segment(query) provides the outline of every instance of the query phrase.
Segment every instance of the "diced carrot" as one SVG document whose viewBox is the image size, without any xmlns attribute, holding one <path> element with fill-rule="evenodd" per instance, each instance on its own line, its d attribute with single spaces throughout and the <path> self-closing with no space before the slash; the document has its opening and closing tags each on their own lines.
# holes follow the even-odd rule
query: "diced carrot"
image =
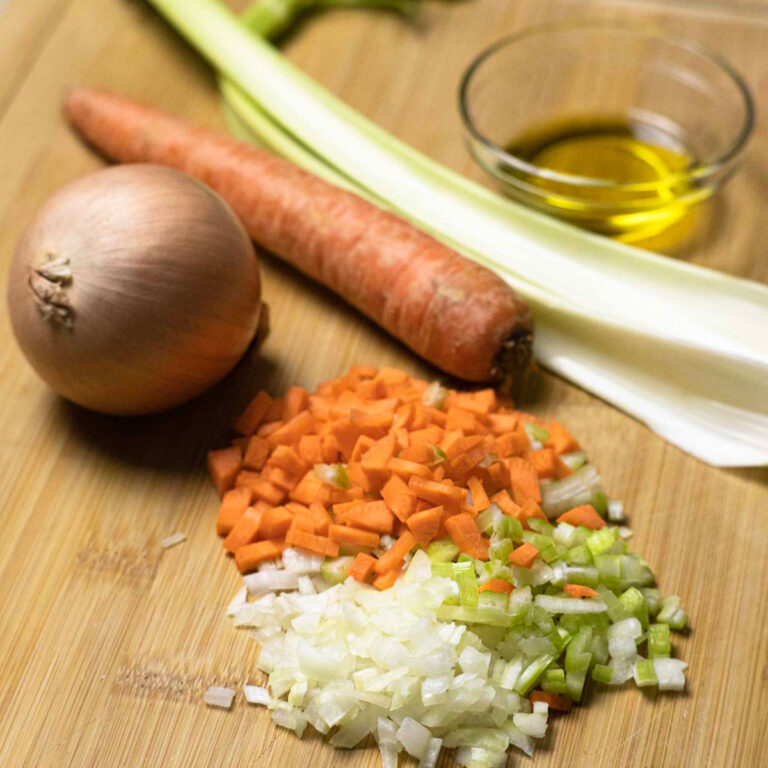
<svg viewBox="0 0 768 768">
<path fill-rule="evenodd" d="M 382 382 L 385 386 L 389 386 L 407 382 L 409 378 L 408 373 L 392 366 L 385 366 L 379 370 L 376 376 L 376 380 Z"/>
<path fill-rule="evenodd" d="M 221 502 L 216 523 L 216 529 L 218 536 L 226 535 L 230 532 L 237 521 L 249 506 L 252 497 L 250 488 L 241 487 L 232 489 L 226 492 Z"/>
<path fill-rule="evenodd" d="M 560 711 L 570 711 L 572 704 L 571 700 L 565 695 L 537 690 L 531 692 L 529 697 L 531 704 L 538 702 L 543 702 L 547 704 L 549 709 Z"/>
<path fill-rule="evenodd" d="M 288 493 L 291 499 L 307 505 L 319 500 L 321 496 L 323 484 L 321 480 L 315 476 L 314 472 L 311 468 L 304 476 L 294 488 Z"/>
<path fill-rule="evenodd" d="M 240 547 L 253 542 L 258 538 L 260 523 L 263 517 L 264 509 L 262 508 L 249 507 L 244 512 L 240 518 L 223 541 L 224 548 L 229 552 L 234 552 Z"/>
<path fill-rule="evenodd" d="M 404 480 L 408 480 L 412 477 L 431 478 L 431 473 L 429 468 L 424 465 L 415 462 L 393 457 L 387 463 L 387 469 Z"/>
<path fill-rule="evenodd" d="M 409 487 L 416 496 L 430 502 L 434 505 L 442 505 L 448 511 L 458 511 L 464 499 L 465 493 L 460 488 L 448 486 L 444 483 L 412 476 L 409 481 Z"/>
<path fill-rule="evenodd" d="M 377 376 L 379 370 L 373 366 L 359 365 L 360 364 L 351 366 L 349 373 L 349 375 L 357 377 L 359 379 L 371 379 Z"/>
<path fill-rule="evenodd" d="M 393 428 L 402 428 L 409 429 L 412 424 L 414 416 L 414 407 L 412 403 L 406 403 L 401 405 L 396 409 L 393 424 Z"/>
<path fill-rule="evenodd" d="M 387 481 L 389 474 L 386 468 L 388 462 L 393 456 L 395 441 L 393 435 L 387 435 L 376 442 L 363 456 L 361 460 L 361 466 L 368 480 L 370 489 L 374 490 L 379 488 Z"/>
<path fill-rule="evenodd" d="M 514 502 L 509 495 L 508 491 L 503 490 L 492 497 L 492 501 L 498 505 L 502 512 L 515 518 L 520 519 L 521 511 L 521 507 Z"/>
<path fill-rule="evenodd" d="M 383 499 L 389 508 L 400 521 L 406 521 L 412 513 L 414 509 L 416 497 L 403 480 L 394 473 L 382 488 L 380 493 Z"/>
<path fill-rule="evenodd" d="M 393 545 L 378 559 L 374 567 L 375 574 L 381 575 L 392 569 L 396 568 L 403 559 L 417 544 L 416 539 L 411 531 L 407 531 L 400 535 Z"/>
<path fill-rule="evenodd" d="M 489 560 L 489 545 L 487 540 L 483 538 L 472 516 L 465 513 L 460 513 L 444 519 L 443 523 L 448 534 L 455 545 L 463 552 L 476 559 L 483 560 Z"/>
<path fill-rule="evenodd" d="M 370 413 L 353 408 L 350 412 L 350 422 L 362 433 L 377 440 L 386 435 L 393 422 L 394 416 L 394 412 Z"/>
<path fill-rule="evenodd" d="M 264 418 L 265 422 L 278 421 L 285 421 L 284 408 L 284 400 L 281 398 L 276 398 L 269 404 Z"/>
<path fill-rule="evenodd" d="M 378 547 L 380 542 L 380 537 L 377 533 L 366 531 L 348 526 L 330 524 L 328 530 L 328 538 L 341 544 L 347 544 L 372 549 Z"/>
<path fill-rule="evenodd" d="M 450 431 L 455 430 L 461 430 L 466 434 L 474 434 L 478 429 L 478 423 L 475 414 L 462 408 L 456 407 L 448 408 L 446 414 L 447 418 L 446 423 L 446 429 Z"/>
<path fill-rule="evenodd" d="M 490 591 L 497 593 L 503 593 L 510 594 L 513 590 L 513 585 L 509 582 L 503 579 L 492 579 L 482 584 L 478 589 L 479 592 Z"/>
<path fill-rule="evenodd" d="M 409 432 L 409 444 L 412 446 L 422 445 L 431 447 L 439 443 L 443 437 L 443 430 L 436 426 L 429 426 L 419 430 L 414 430 Z"/>
<path fill-rule="evenodd" d="M 597 512 L 592 505 L 580 505 L 565 512 L 557 518 L 557 523 L 568 523 L 574 526 L 583 526 L 595 530 L 599 529 L 605 526 L 605 521 Z"/>
<path fill-rule="evenodd" d="M 307 465 L 293 449 L 284 445 L 279 445 L 273 451 L 268 460 L 268 464 L 283 469 L 286 473 L 296 476 L 303 476 L 307 470 Z"/>
<path fill-rule="evenodd" d="M 435 451 L 433 445 L 421 444 L 411 445 L 399 453 L 399 458 L 423 464 L 432 464 L 435 460 Z"/>
<path fill-rule="evenodd" d="M 424 406 L 424 412 L 428 420 L 428 427 L 437 427 L 441 429 L 441 434 L 444 429 L 447 422 L 446 414 L 442 411 L 430 406 Z"/>
<path fill-rule="evenodd" d="M 498 435 L 514 432 L 517 428 L 518 422 L 518 418 L 516 414 L 498 413 L 494 413 L 488 415 L 488 421 L 489 427 L 492 433 Z"/>
<path fill-rule="evenodd" d="M 535 501 L 528 499 L 520 508 L 519 519 L 522 524 L 524 529 L 530 529 L 528 522 L 531 518 L 538 518 L 548 523 L 548 519 L 546 515 Z"/>
<path fill-rule="evenodd" d="M 272 402 L 272 398 L 264 391 L 259 391 L 243 413 L 234 424 L 235 428 L 241 435 L 252 435 L 264 420 L 268 409 Z"/>
<path fill-rule="evenodd" d="M 450 440 L 444 440 L 441 446 L 445 453 L 448 460 L 454 460 L 471 449 L 483 443 L 484 439 L 482 435 L 463 435 L 456 431 L 448 434 L 452 435 Z"/>
<path fill-rule="evenodd" d="M 232 438 L 232 445 L 236 447 L 240 450 L 242 456 L 244 455 L 247 448 L 249 438 L 244 436 Z"/>
<path fill-rule="evenodd" d="M 275 539 L 283 537 L 288 530 L 294 517 L 285 507 L 279 506 L 267 510 L 262 516 L 260 525 L 259 534 L 260 538 L 267 539 Z"/>
<path fill-rule="evenodd" d="M 294 513 L 289 528 L 289 530 L 294 528 L 314 534 L 315 530 L 314 520 L 307 510 L 307 512 Z"/>
<path fill-rule="evenodd" d="M 544 448 L 539 450 L 529 451 L 524 454 L 523 458 L 534 466 L 540 479 L 549 478 L 554 478 L 557 473 L 557 467 L 556 456 L 554 450 L 550 448 Z"/>
<path fill-rule="evenodd" d="M 446 474 L 445 468 L 444 464 L 440 464 L 432 468 L 432 479 L 439 482 L 443 480 Z"/>
<path fill-rule="evenodd" d="M 461 392 L 451 393 L 446 399 L 445 404 L 446 408 L 459 407 L 474 413 L 483 414 L 487 414 L 494 410 L 497 406 L 497 398 L 494 389 L 485 389 L 473 392 Z"/>
<path fill-rule="evenodd" d="M 501 435 L 496 439 L 495 452 L 500 458 L 506 458 L 513 456 L 521 455 L 530 448 L 530 441 L 527 434 L 524 430 L 518 430 L 516 431 L 508 432 Z"/>
<path fill-rule="evenodd" d="M 511 457 L 507 462 L 514 501 L 519 505 L 530 499 L 538 503 L 541 502 L 541 494 L 538 474 L 535 467 L 529 462 L 524 459 L 517 457 Z"/>
<path fill-rule="evenodd" d="M 382 591 L 391 588 L 395 583 L 400 575 L 400 569 L 394 567 L 393 569 L 374 579 L 373 584 L 374 587 Z"/>
<path fill-rule="evenodd" d="M 284 402 L 283 418 L 288 422 L 308 407 L 308 394 L 306 390 L 297 386 L 291 386 L 285 395 Z"/>
<path fill-rule="evenodd" d="M 438 533 L 443 513 L 443 506 L 437 506 L 422 511 L 416 512 L 407 518 L 406 523 L 413 534 L 417 542 L 422 548 L 426 548 Z"/>
<path fill-rule="evenodd" d="M 348 575 L 360 582 L 367 582 L 373 572 L 376 562 L 376 558 L 367 553 L 359 552 L 355 557 L 349 568 Z"/>
<path fill-rule="evenodd" d="M 268 437 L 282 427 L 285 423 L 281 420 L 277 420 L 264 423 L 259 427 L 256 434 L 261 437 L 266 438 Z"/>
<path fill-rule="evenodd" d="M 507 465 L 502 462 L 493 462 L 486 468 L 486 472 L 488 479 L 488 484 L 491 489 L 496 490 L 502 489 L 509 486 L 509 473 Z"/>
<path fill-rule="evenodd" d="M 363 503 L 352 507 L 345 512 L 344 517 L 345 522 L 356 527 L 379 533 L 391 534 L 394 523 L 394 516 L 382 499 Z"/>
<path fill-rule="evenodd" d="M 339 548 L 339 544 L 325 537 L 316 535 L 297 528 L 290 528 L 286 534 L 285 540 L 288 545 L 298 547 L 330 557 L 334 557 L 338 556 Z"/>
<path fill-rule="evenodd" d="M 558 480 L 570 476 L 575 471 L 569 467 L 560 457 L 557 453 L 555 456 L 555 476 Z"/>
<path fill-rule="evenodd" d="M 314 418 L 309 411 L 302 411 L 290 420 L 286 422 L 278 429 L 269 435 L 268 440 L 271 445 L 290 445 L 297 444 L 302 436 L 311 432 L 314 426 Z"/>
<path fill-rule="evenodd" d="M 322 437 L 322 463 L 337 463 L 341 455 L 341 448 L 338 439 L 334 433 L 328 433 Z"/>
<path fill-rule="evenodd" d="M 286 491 L 276 486 L 268 480 L 260 480 L 251 484 L 250 485 L 254 499 L 260 499 L 274 506 L 281 504 L 286 498 Z"/>
<path fill-rule="evenodd" d="M 491 503 L 486 493 L 481 480 L 476 477 L 470 477 L 468 481 L 468 485 L 472 498 L 473 506 L 476 513 L 478 513 L 488 508 Z"/>
<path fill-rule="evenodd" d="M 554 449 L 556 453 L 560 454 L 578 450 L 580 447 L 578 442 L 565 428 L 562 424 L 554 420 L 550 420 L 545 427 L 549 434 L 549 439 L 545 441 L 546 445 Z"/>
<path fill-rule="evenodd" d="M 268 443 L 264 438 L 254 435 L 248 441 L 243 460 L 243 466 L 248 469 L 257 471 L 262 469 L 270 453 L 270 447 Z"/>
<path fill-rule="evenodd" d="M 449 476 L 463 482 L 471 471 L 482 461 L 487 457 L 488 451 L 484 445 L 481 443 L 474 446 L 449 462 L 446 472 Z"/>
<path fill-rule="evenodd" d="M 287 493 L 295 487 L 299 481 L 299 477 L 290 475 L 282 467 L 269 467 L 267 478 L 271 484 Z"/>
<path fill-rule="evenodd" d="M 356 442 L 354 447 L 350 456 L 350 462 L 359 462 L 364 454 L 374 445 L 376 441 L 367 435 L 361 435 Z"/>
<path fill-rule="evenodd" d="M 239 571 L 244 574 L 254 571 L 263 562 L 277 559 L 286 547 L 286 543 L 280 540 L 274 541 L 265 540 L 245 545 L 235 550 L 235 562 Z"/>
<path fill-rule="evenodd" d="M 298 445 L 298 454 L 302 461 L 309 465 L 313 465 L 319 463 L 324 463 L 322 444 L 322 438 L 318 435 L 305 435 L 300 438 Z"/>
<path fill-rule="evenodd" d="M 231 447 L 207 452 L 207 466 L 213 483 L 221 498 L 233 487 L 236 478 L 242 467 L 242 456 L 239 447 Z"/>
<path fill-rule="evenodd" d="M 336 521 L 344 522 L 346 513 L 355 506 L 361 506 L 363 502 L 355 500 L 351 501 L 333 504 L 333 514 Z"/>
<path fill-rule="evenodd" d="M 515 565 L 526 568 L 531 568 L 539 551 L 535 546 L 527 542 L 514 549 L 509 556 L 509 562 Z"/>
<path fill-rule="evenodd" d="M 587 586 L 567 583 L 563 587 L 563 592 L 571 597 L 580 598 L 584 598 L 595 597 L 599 595 L 597 591 Z"/>
<path fill-rule="evenodd" d="M 348 419 L 341 419 L 333 423 L 332 433 L 336 439 L 339 451 L 343 460 L 347 462 L 351 459 L 352 452 L 359 437 L 362 433 L 360 429 Z"/>
<path fill-rule="evenodd" d="M 309 506 L 309 512 L 313 517 L 315 524 L 315 532 L 324 536 L 328 535 L 328 532 L 331 521 L 330 515 L 324 506 L 319 502 L 312 502 Z"/>
<path fill-rule="evenodd" d="M 395 439 L 395 456 L 410 446 L 409 432 L 404 428 L 393 428 L 391 431 Z"/>
</svg>

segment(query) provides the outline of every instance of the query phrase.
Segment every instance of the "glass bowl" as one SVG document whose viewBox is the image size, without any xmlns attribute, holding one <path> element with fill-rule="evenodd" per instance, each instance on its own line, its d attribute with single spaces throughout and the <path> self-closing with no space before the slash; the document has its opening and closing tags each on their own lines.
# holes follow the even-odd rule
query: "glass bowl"
<svg viewBox="0 0 768 768">
<path fill-rule="evenodd" d="M 504 38 L 481 52 L 468 67 L 460 85 L 460 109 L 470 151 L 479 164 L 498 182 L 505 193 L 526 204 L 583 227 L 627 241 L 641 240 L 660 232 L 708 197 L 732 174 L 753 126 L 753 103 L 742 78 L 725 60 L 698 43 L 666 32 L 611 23 L 584 21 L 535 27 Z M 555 137 L 573 136 L 600 126 L 624 126 L 638 143 L 610 147 L 607 154 L 592 156 L 592 149 L 567 152 L 568 160 L 558 155 Z M 610 171 L 612 161 L 632 162 L 632 174 Z M 546 144 L 549 130 L 554 142 L 546 151 L 531 155 Z M 601 162 L 610 164 L 604 173 Z"/>
</svg>

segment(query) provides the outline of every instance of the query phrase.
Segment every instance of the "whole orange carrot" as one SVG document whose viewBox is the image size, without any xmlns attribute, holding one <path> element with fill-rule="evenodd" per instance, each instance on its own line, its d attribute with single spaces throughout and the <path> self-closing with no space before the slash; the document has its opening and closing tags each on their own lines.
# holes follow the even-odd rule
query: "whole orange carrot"
<svg viewBox="0 0 768 768">
<path fill-rule="evenodd" d="M 351 193 L 337 188 L 266 151 L 190 124 L 158 110 L 106 92 L 82 89 L 71 92 L 65 102 L 66 117 L 90 143 L 112 160 L 128 163 L 149 162 L 175 167 L 208 184 L 231 204 L 254 240 L 317 281 L 330 288 L 424 358 L 449 373 L 471 381 L 512 381 L 528 366 L 533 320 L 528 306 L 493 272 L 467 259 L 396 216 Z"/>
</svg>

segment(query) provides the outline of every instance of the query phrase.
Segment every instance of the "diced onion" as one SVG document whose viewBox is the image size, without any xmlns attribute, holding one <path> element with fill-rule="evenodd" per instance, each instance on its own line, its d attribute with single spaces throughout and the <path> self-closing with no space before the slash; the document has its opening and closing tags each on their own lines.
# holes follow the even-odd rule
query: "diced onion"
<svg viewBox="0 0 768 768">
<path fill-rule="evenodd" d="M 206 691 L 204 695 L 204 701 L 207 705 L 220 708 L 230 709 L 233 703 L 235 695 L 235 691 L 227 687 L 211 686 Z"/>
</svg>

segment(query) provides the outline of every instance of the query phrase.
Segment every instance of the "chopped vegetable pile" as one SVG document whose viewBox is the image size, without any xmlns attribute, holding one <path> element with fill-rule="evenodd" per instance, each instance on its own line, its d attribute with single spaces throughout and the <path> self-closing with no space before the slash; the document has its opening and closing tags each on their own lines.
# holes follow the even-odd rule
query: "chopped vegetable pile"
<svg viewBox="0 0 768 768">
<path fill-rule="evenodd" d="M 581 699 L 587 679 L 617 686 L 633 678 L 637 685 L 683 690 L 685 663 L 671 658 L 670 629 L 683 629 L 688 622 L 676 596 L 661 599 L 647 564 L 626 547 L 629 529 L 609 524 L 623 520 L 621 503 L 607 500 L 598 475 L 573 436 L 557 421 L 544 422 L 498 401 L 494 391 L 458 392 L 411 378 L 401 370 L 358 367 L 311 393 L 293 386 L 282 401 L 260 392 L 235 425 L 240 434 L 231 447 L 209 453 L 209 468 L 222 500 L 216 528 L 246 581 L 230 607 L 236 626 L 253 628 L 262 648 L 258 666 L 269 675 L 269 689 L 246 685 L 246 700 L 269 707 L 276 723 L 301 735 L 308 723 L 339 747 L 353 747 L 371 733 L 378 741 L 385 768 L 393 767 L 402 749 L 418 759 L 422 768 L 434 766 L 442 747 L 457 747 L 456 762 L 474 768 L 504 765 L 510 744 L 529 754 L 546 730 L 549 710 L 566 710 Z"/>
</svg>

